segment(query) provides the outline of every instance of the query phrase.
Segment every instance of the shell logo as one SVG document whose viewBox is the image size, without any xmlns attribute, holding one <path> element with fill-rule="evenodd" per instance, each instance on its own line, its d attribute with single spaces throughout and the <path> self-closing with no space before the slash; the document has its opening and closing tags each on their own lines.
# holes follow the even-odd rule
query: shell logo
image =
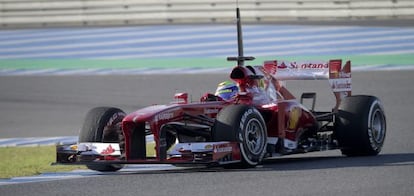
<svg viewBox="0 0 414 196">
<path fill-rule="evenodd" d="M 293 130 L 297 127 L 302 110 L 298 107 L 293 107 L 290 112 L 289 117 L 288 125 L 287 126 L 288 130 Z"/>
<path fill-rule="evenodd" d="M 213 145 L 209 144 L 208 144 L 204 146 L 204 149 L 209 150 L 213 149 Z"/>
</svg>

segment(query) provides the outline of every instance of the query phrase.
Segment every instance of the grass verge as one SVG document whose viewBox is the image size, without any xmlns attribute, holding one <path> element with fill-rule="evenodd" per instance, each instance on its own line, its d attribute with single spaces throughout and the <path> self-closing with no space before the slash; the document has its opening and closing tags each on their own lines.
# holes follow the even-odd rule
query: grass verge
<svg viewBox="0 0 414 196">
<path fill-rule="evenodd" d="M 36 175 L 47 172 L 70 171 L 76 169 L 84 169 L 87 167 L 81 166 L 52 166 L 51 163 L 55 162 L 56 157 L 56 153 L 55 146 L 39 146 L 37 147 L 5 147 L 0 148 L 0 156 L 3 158 L 0 162 L 0 178 L 8 178 L 22 176 L 31 176 Z"/>
<path fill-rule="evenodd" d="M 18 69 L 29 70 L 54 69 L 108 69 L 137 69 L 154 68 L 158 69 L 169 68 L 221 68 L 225 67 L 232 68 L 236 63 L 226 61 L 225 57 L 219 58 L 201 58 L 169 58 L 147 59 L 132 59 L 110 60 L 84 59 L 0 59 L 0 70 L 14 70 Z M 321 60 L 338 59 L 351 60 L 353 66 L 386 65 L 413 65 L 414 58 L 414 54 L 393 54 L 389 55 L 328 55 L 322 56 L 318 55 L 298 56 L 277 56 L 257 57 L 255 61 L 248 63 L 260 65 L 266 60 L 272 60 L 276 59 L 294 61 Z"/>
<path fill-rule="evenodd" d="M 68 166 L 58 165 L 53 166 L 51 165 L 56 159 L 56 146 L 39 146 L 37 147 L 4 147 L 0 148 L 0 156 L 2 159 L 0 162 L 0 178 L 9 178 L 23 176 L 31 176 L 49 172 L 59 172 L 70 171 L 78 169 L 86 169 L 86 167 L 81 165 Z M 155 143 L 147 143 L 147 156 L 155 156 L 155 150 L 154 152 Z"/>
</svg>

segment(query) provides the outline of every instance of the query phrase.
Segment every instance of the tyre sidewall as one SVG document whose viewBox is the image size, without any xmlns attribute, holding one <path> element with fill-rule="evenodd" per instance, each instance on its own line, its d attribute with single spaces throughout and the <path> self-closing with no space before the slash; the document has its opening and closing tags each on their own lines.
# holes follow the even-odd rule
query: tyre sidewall
<svg viewBox="0 0 414 196">
<path fill-rule="evenodd" d="M 371 147 L 370 151 L 372 151 L 372 154 L 377 154 L 381 151 L 383 144 L 385 140 L 386 135 L 386 131 L 383 132 L 379 141 L 378 140 L 374 138 L 373 129 L 373 124 L 370 124 L 373 122 L 373 118 L 375 118 L 374 114 L 380 115 L 379 117 L 383 119 L 383 123 L 384 123 L 382 126 L 386 127 L 386 123 L 385 116 L 383 112 L 383 109 L 378 100 L 375 100 L 373 104 L 371 105 L 368 120 L 368 125 L 367 134 L 369 141 L 370 147 Z"/>
<path fill-rule="evenodd" d="M 109 129 L 116 128 L 126 115 L 126 113 L 121 110 L 117 108 L 105 107 L 97 107 L 99 108 L 94 108 L 88 112 L 87 117 L 86 115 L 85 121 L 80 132 L 79 138 L 79 142 L 105 142 L 105 136 L 104 131 Z M 114 140 L 109 142 L 115 142 Z"/>
<path fill-rule="evenodd" d="M 98 107 L 90 110 L 87 114 L 83 125 L 79 135 L 79 142 L 102 142 L 117 143 L 124 138 L 120 138 L 117 132 L 121 123 L 123 119 L 127 114 L 121 110 L 117 108 L 107 107 Z M 93 164 L 88 165 L 86 165 L 89 169 L 99 171 L 116 171 L 124 167 L 123 165 L 117 164 L 101 165 Z"/>
<path fill-rule="evenodd" d="M 350 156 L 377 155 L 380 152 L 385 139 L 386 127 L 385 115 L 380 101 L 377 97 L 360 95 L 356 96 L 346 97 L 342 102 L 335 120 L 335 130 L 337 138 L 343 154 Z M 377 111 L 383 120 L 384 131 L 380 141 L 376 141 L 373 136 L 372 121 L 373 116 Z"/>
<path fill-rule="evenodd" d="M 227 141 L 238 142 L 239 144 L 242 161 L 240 165 L 234 167 L 253 167 L 259 164 L 262 160 L 266 152 L 267 138 L 267 132 L 265 122 L 262 117 L 259 111 L 252 106 L 244 105 L 231 105 L 222 109 L 218 115 L 216 121 L 216 123 L 213 129 L 213 141 Z M 248 134 L 246 132 L 246 128 L 251 122 L 255 122 L 260 126 L 262 145 L 258 148 L 257 152 L 251 152 L 248 147 L 246 142 L 248 138 Z"/>
<path fill-rule="evenodd" d="M 238 133 L 238 138 L 240 142 L 240 147 L 241 153 L 246 163 L 252 166 L 259 164 L 262 160 L 266 152 L 267 138 L 266 125 L 265 127 L 264 121 L 261 115 L 255 108 L 251 107 L 246 110 L 241 116 Z M 248 149 L 247 143 L 245 141 L 247 140 L 248 134 L 246 130 L 246 126 L 248 126 L 248 123 L 253 123 L 251 122 L 255 122 L 260 124 L 262 133 L 260 133 L 263 137 L 258 139 L 264 139 L 261 143 L 262 144 L 257 152 L 253 152 L 249 150 Z"/>
</svg>

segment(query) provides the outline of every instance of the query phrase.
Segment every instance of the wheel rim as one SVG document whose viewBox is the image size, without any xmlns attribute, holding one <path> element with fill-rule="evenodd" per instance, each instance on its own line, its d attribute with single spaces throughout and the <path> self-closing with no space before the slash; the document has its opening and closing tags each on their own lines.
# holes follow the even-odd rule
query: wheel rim
<svg viewBox="0 0 414 196">
<path fill-rule="evenodd" d="M 384 139 L 385 135 L 385 119 L 383 114 L 378 108 L 373 114 L 371 121 L 371 127 L 372 137 L 375 141 L 377 143 L 382 143 Z"/>
<path fill-rule="evenodd" d="M 245 135 L 246 141 L 246 146 L 251 153 L 257 155 L 261 153 L 264 142 L 264 135 L 263 128 L 260 122 L 256 119 L 250 119 L 247 124 L 246 129 Z"/>
</svg>

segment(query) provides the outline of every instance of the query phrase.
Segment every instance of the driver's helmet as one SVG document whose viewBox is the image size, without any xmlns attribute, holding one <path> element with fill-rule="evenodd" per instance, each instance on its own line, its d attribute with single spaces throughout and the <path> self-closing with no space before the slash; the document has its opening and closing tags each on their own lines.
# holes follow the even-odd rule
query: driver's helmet
<svg viewBox="0 0 414 196">
<path fill-rule="evenodd" d="M 219 83 L 217 89 L 215 93 L 215 95 L 223 99 L 224 100 L 228 100 L 226 101 L 233 99 L 238 93 L 239 89 L 236 83 L 229 81 L 226 81 Z"/>
</svg>

